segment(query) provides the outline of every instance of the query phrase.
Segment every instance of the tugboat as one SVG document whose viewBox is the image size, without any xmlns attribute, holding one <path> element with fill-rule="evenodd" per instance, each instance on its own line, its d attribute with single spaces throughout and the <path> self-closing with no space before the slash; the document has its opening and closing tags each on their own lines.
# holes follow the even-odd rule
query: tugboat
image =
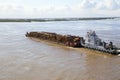
<svg viewBox="0 0 120 80">
<path fill-rule="evenodd" d="M 82 40 L 81 44 L 83 47 L 91 49 L 96 50 L 110 54 L 116 55 L 120 55 L 120 48 L 119 48 L 112 44 L 114 43 L 110 41 L 109 43 L 108 43 L 104 41 L 99 38 L 95 31 L 90 31 L 88 32 L 87 33 L 85 40 Z"/>
</svg>

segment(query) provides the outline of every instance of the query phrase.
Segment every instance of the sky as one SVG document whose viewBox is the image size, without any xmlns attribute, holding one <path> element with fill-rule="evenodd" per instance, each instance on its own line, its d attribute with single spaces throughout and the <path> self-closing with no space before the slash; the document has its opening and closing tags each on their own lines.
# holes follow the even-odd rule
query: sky
<svg viewBox="0 0 120 80">
<path fill-rule="evenodd" d="M 60 18 L 83 17 L 120 17 L 120 0 L 0 0 L 0 18 Z"/>
</svg>

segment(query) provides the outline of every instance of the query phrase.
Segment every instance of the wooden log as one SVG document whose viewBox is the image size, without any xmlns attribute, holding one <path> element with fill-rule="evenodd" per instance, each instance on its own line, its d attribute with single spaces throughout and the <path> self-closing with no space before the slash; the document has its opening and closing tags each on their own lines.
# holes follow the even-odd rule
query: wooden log
<svg viewBox="0 0 120 80">
<path fill-rule="evenodd" d="M 27 37 L 31 37 L 36 38 L 43 40 L 46 40 L 55 42 L 63 44 L 67 46 L 74 47 L 82 47 L 81 42 L 81 40 L 84 38 L 77 36 L 67 35 L 63 35 L 54 33 L 46 32 L 28 32 L 24 35 Z"/>
</svg>

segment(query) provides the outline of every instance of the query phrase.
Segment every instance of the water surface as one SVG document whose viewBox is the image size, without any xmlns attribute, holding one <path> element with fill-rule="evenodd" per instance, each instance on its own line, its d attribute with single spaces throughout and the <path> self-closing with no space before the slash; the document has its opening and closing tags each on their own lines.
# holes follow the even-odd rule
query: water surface
<svg viewBox="0 0 120 80">
<path fill-rule="evenodd" d="M 31 31 L 44 31 L 55 32 L 61 34 L 69 34 L 81 36 L 85 36 L 86 32 L 87 31 L 93 29 L 91 30 L 96 30 L 96 31 L 100 37 L 104 40 L 114 41 L 114 42 L 118 43 L 120 39 L 120 20 L 100 20 L 102 21 L 96 20 L 98 21 L 71 21 L 67 22 L 63 21 L 59 22 L 42 22 L 22 23 L 0 23 L 0 75 L 0 80 L 120 80 L 120 57 L 106 54 L 96 51 L 94 51 L 86 49 L 76 49 L 54 44 L 47 42 L 32 40 L 24 36 L 25 33 Z"/>
</svg>

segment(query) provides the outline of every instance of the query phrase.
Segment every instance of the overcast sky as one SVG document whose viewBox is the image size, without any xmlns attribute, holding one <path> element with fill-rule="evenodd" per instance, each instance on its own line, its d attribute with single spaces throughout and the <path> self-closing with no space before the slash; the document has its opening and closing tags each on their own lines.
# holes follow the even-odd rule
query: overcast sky
<svg viewBox="0 0 120 80">
<path fill-rule="evenodd" d="M 0 18 L 52 18 L 73 17 L 97 17 L 112 16 L 120 16 L 120 0 L 0 0 Z"/>
</svg>

